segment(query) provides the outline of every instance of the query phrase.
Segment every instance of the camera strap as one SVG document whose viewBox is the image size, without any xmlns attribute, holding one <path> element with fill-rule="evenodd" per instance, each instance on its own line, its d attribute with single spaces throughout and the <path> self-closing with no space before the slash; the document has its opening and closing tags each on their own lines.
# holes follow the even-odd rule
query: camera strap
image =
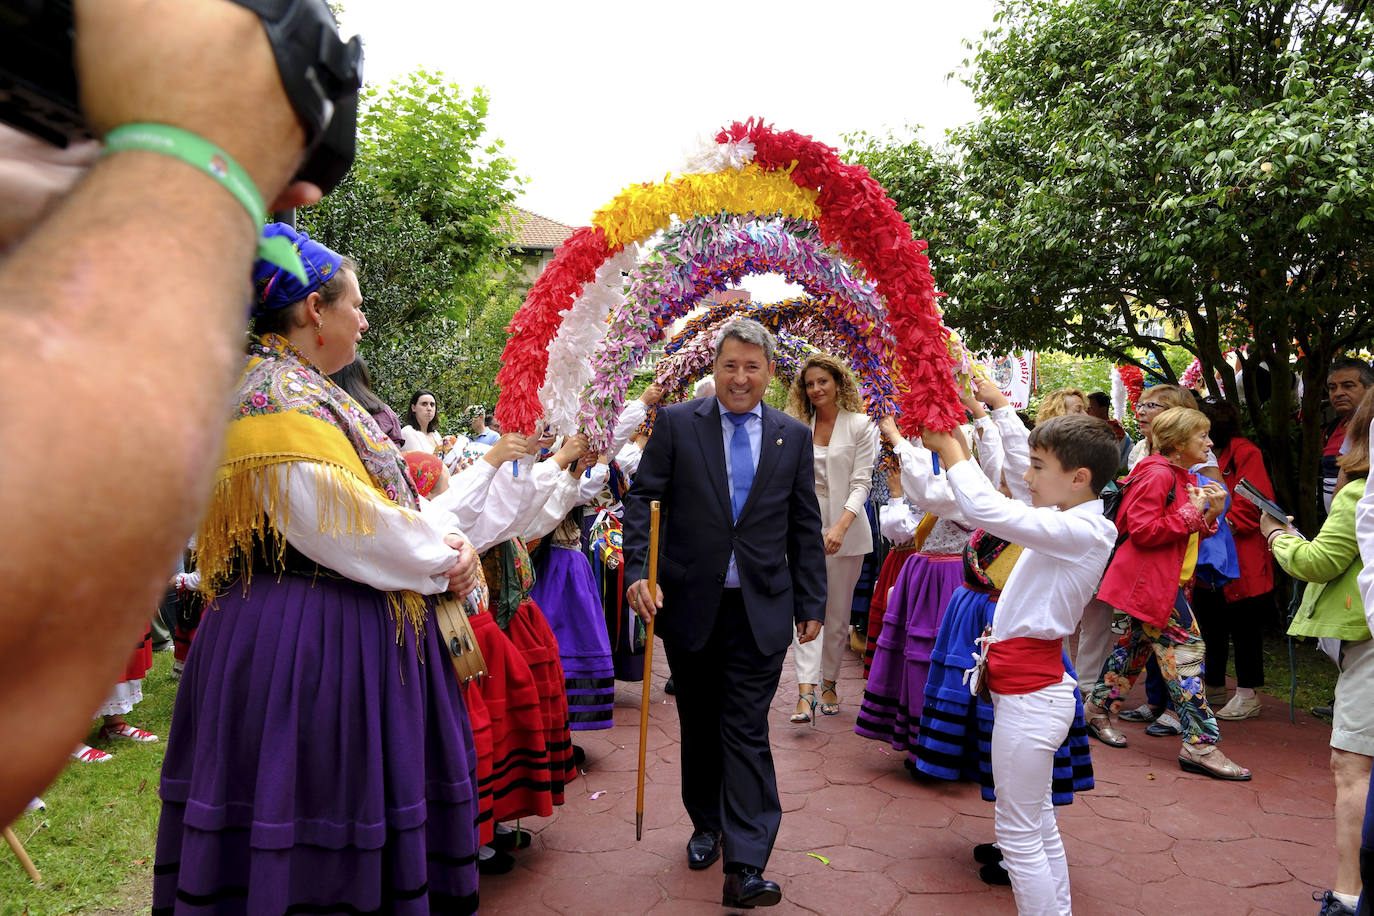
<svg viewBox="0 0 1374 916">
<path fill-rule="evenodd" d="M 120 126 L 108 133 L 104 140 L 106 154 L 129 150 L 155 152 L 183 161 L 215 180 L 241 203 L 255 223 L 262 223 L 266 210 L 262 197 L 250 176 L 231 156 L 204 138 L 177 127 L 155 123 L 135 123 Z M 302 282 L 306 282 L 306 274 L 298 253 L 290 242 L 282 236 L 266 237 L 259 235 L 257 256 L 293 274 Z"/>
</svg>

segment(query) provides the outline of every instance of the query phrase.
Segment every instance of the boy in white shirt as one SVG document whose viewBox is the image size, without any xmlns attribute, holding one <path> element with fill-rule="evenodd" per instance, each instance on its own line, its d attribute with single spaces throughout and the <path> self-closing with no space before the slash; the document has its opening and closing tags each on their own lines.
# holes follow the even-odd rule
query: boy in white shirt
<svg viewBox="0 0 1374 916">
<path fill-rule="evenodd" d="M 995 710 L 991 761 L 997 792 L 994 829 L 1021 914 L 1071 914 L 1071 901 L 1067 865 L 1051 801 L 1053 754 L 1066 737 L 1074 714 L 1076 682 L 1064 672 L 1061 641 L 1075 631 L 1084 607 L 1097 588 L 1118 533 L 1105 516 L 1098 494 L 1116 472 L 1119 455 L 1115 437 L 1107 423 L 1085 415 L 1068 415 L 1045 422 L 1030 432 L 1030 467 L 1023 475 L 1031 493 L 1032 507 L 1001 495 L 972 462 L 961 436 L 925 431 L 924 445 L 939 454 L 955 498 L 965 517 L 990 533 L 1025 547 L 1004 588 L 993 625 L 986 675 Z"/>
</svg>

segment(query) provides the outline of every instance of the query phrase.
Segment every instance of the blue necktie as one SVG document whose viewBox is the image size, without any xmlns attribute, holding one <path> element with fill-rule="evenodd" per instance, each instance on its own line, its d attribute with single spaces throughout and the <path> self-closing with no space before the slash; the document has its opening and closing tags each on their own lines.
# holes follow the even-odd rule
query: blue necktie
<svg viewBox="0 0 1374 916">
<path fill-rule="evenodd" d="M 750 413 L 740 414 L 726 411 L 726 416 L 735 424 L 730 447 L 733 489 L 732 500 L 733 517 L 737 520 L 747 499 L 755 474 L 748 433 L 745 425 L 754 415 Z"/>
</svg>

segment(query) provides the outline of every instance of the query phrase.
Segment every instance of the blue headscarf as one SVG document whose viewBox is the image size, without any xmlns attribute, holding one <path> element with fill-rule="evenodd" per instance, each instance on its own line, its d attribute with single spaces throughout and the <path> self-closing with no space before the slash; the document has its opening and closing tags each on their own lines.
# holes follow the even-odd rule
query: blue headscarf
<svg viewBox="0 0 1374 916">
<path fill-rule="evenodd" d="M 278 236 L 286 238 L 300 256 L 308 282 L 303 283 L 290 272 L 269 261 L 260 259 L 255 262 L 253 271 L 254 299 L 251 314 L 256 317 L 304 299 L 337 274 L 343 260 L 342 256 L 309 238 L 306 232 L 294 229 L 283 223 L 271 223 L 263 231 L 263 238 Z"/>
</svg>

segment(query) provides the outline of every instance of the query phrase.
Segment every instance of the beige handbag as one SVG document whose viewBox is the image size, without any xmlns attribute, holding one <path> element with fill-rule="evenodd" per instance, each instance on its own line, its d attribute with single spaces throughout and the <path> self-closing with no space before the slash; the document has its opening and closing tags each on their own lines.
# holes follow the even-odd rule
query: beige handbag
<svg viewBox="0 0 1374 916">
<path fill-rule="evenodd" d="M 486 674 L 485 662 L 468 617 L 466 604 L 447 593 L 439 599 L 435 606 L 435 615 L 441 641 L 447 649 L 456 675 L 461 684 Z"/>
</svg>

